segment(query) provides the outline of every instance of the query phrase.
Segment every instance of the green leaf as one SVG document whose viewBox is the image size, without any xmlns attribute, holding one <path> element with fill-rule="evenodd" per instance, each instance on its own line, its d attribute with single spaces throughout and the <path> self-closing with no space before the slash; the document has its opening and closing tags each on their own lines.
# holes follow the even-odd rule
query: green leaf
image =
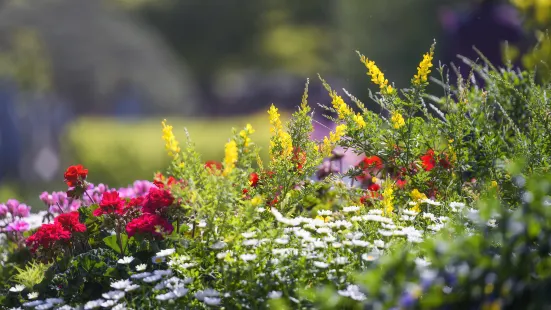
<svg viewBox="0 0 551 310">
<path fill-rule="evenodd" d="M 124 254 L 124 249 L 125 249 L 128 242 L 128 237 L 125 233 L 120 235 L 122 246 L 122 250 L 120 247 L 117 240 L 117 236 L 116 235 L 112 235 L 104 238 L 103 240 L 105 244 L 105 245 L 109 247 L 115 251 L 120 254 Z"/>
</svg>

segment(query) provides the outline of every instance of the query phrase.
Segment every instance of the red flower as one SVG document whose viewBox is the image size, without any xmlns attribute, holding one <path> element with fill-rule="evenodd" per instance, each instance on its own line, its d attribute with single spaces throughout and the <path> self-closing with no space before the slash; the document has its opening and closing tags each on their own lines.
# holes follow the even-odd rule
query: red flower
<svg viewBox="0 0 551 310">
<path fill-rule="evenodd" d="M 72 165 L 74 166 L 69 166 L 64 174 L 65 183 L 70 187 L 74 187 L 81 186 L 83 181 L 86 179 L 88 172 L 87 168 L 86 170 L 82 165 Z"/>
<path fill-rule="evenodd" d="M 379 190 L 380 189 L 380 185 L 376 184 L 378 183 L 374 183 L 370 185 L 369 184 L 368 189 L 369 191 L 373 191 L 375 192 Z"/>
<path fill-rule="evenodd" d="M 249 182 L 251 187 L 255 187 L 257 186 L 259 181 L 259 177 L 257 173 L 255 172 L 254 172 L 250 174 L 249 178 Z"/>
<path fill-rule="evenodd" d="M 297 147 L 293 149 L 293 154 L 292 161 L 296 166 L 297 170 L 301 171 L 303 168 L 304 164 L 305 164 L 307 159 L 306 156 L 306 152 L 302 151 L 300 147 Z"/>
<path fill-rule="evenodd" d="M 174 198 L 168 190 L 151 187 L 144 201 L 142 211 L 145 213 L 155 213 L 156 211 L 169 206 L 173 204 Z"/>
<path fill-rule="evenodd" d="M 445 169 L 450 169 L 452 167 L 447 154 L 444 154 L 444 157 L 439 160 L 440 165 Z"/>
<path fill-rule="evenodd" d="M 93 213 L 94 216 L 100 216 L 104 214 L 120 214 L 120 215 L 124 214 L 124 206 L 125 202 L 120 197 L 118 192 L 116 190 L 109 192 L 103 192 L 102 199 L 98 207 Z"/>
<path fill-rule="evenodd" d="M 179 183 L 174 177 L 170 176 L 169 176 L 167 180 L 161 173 L 158 173 L 154 179 L 153 181 L 154 185 L 158 187 L 159 188 L 165 188 L 165 186 L 171 187 L 174 183 L 175 184 Z"/>
<path fill-rule="evenodd" d="M 143 215 L 135 219 L 128 223 L 126 227 L 126 231 L 129 237 L 131 237 L 138 233 L 139 234 L 149 234 L 154 237 L 162 237 L 166 234 L 170 234 L 173 230 L 173 226 L 169 222 L 163 218 L 157 215 L 153 214 L 143 214 Z"/>
<path fill-rule="evenodd" d="M 223 169 L 222 163 L 212 160 L 210 160 L 205 163 L 204 167 L 211 172 L 220 171 Z"/>
<path fill-rule="evenodd" d="M 364 205 L 366 204 L 370 205 L 372 199 L 379 199 L 382 197 L 380 193 L 370 191 L 360 198 L 360 203 Z"/>
<path fill-rule="evenodd" d="M 423 168 L 427 171 L 430 171 L 435 167 L 436 163 L 436 162 L 433 149 L 429 149 L 425 154 L 426 155 L 421 156 L 422 164 Z"/>
<path fill-rule="evenodd" d="M 56 242 L 61 241 L 68 241 L 71 237 L 71 233 L 63 228 L 63 226 L 59 222 L 55 222 L 52 224 L 43 224 L 33 235 L 29 236 L 26 240 L 26 245 L 30 248 L 32 252 L 36 252 L 41 246 L 44 249 L 48 249 L 54 246 Z"/>
<path fill-rule="evenodd" d="M 59 215 L 54 219 L 54 223 L 56 223 L 60 224 L 63 228 L 63 229 L 72 233 L 77 232 L 82 232 L 86 231 L 86 226 L 79 221 L 79 212 L 77 211 L 72 211 L 74 212 L 64 213 Z"/>
<path fill-rule="evenodd" d="M 404 179 L 398 178 L 396 181 L 396 185 L 401 189 L 406 185 L 407 181 L 408 180 Z"/>
<path fill-rule="evenodd" d="M 365 170 L 366 169 L 371 169 L 376 168 L 374 169 L 379 170 L 383 168 L 383 163 L 381 158 L 375 155 L 369 157 L 367 157 L 362 160 L 357 166 Z"/>
<path fill-rule="evenodd" d="M 143 197 L 138 197 L 134 198 L 130 199 L 131 200 L 127 202 L 127 207 L 142 207 L 145 201 L 145 198 Z"/>
</svg>

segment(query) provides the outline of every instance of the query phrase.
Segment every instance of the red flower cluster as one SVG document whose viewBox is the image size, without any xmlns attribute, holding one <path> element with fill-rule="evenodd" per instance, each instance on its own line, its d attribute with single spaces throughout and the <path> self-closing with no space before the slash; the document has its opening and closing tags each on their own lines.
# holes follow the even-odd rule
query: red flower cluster
<svg viewBox="0 0 551 310">
<path fill-rule="evenodd" d="M 62 226 L 64 230 L 68 231 L 71 233 L 78 232 L 82 232 L 86 231 L 86 226 L 83 224 L 79 222 L 79 212 L 77 211 L 72 211 L 74 212 L 65 213 L 61 214 L 54 219 L 54 223 L 58 223 Z"/>
<path fill-rule="evenodd" d="M 297 170 L 301 172 L 303 168 L 306 163 L 307 158 L 306 156 L 306 152 L 302 151 L 300 147 L 297 147 L 293 148 L 293 155 L 291 159 L 293 164 L 295 165 Z"/>
<path fill-rule="evenodd" d="M 436 166 L 437 162 L 437 158 L 433 150 L 429 149 L 421 158 L 423 168 L 427 171 L 431 171 Z M 443 154 L 443 157 L 438 160 L 438 164 L 445 169 L 447 169 L 451 168 L 451 164 L 448 158 L 447 154 Z"/>
<path fill-rule="evenodd" d="M 79 213 L 76 211 L 73 212 L 62 214 L 55 218 L 53 224 L 44 224 L 32 235 L 27 238 L 25 242 L 32 252 L 36 252 L 41 247 L 44 249 L 48 249 L 54 246 L 56 242 L 61 241 L 65 242 L 69 240 L 73 233 L 78 233 L 86 231 L 86 226 L 79 222 Z"/>
<path fill-rule="evenodd" d="M 65 173 L 64 174 L 65 183 L 70 187 L 77 187 L 82 186 L 83 183 L 87 176 L 88 172 L 87 168 L 86 170 L 82 165 L 75 165 L 68 167 Z"/>
<path fill-rule="evenodd" d="M 100 216 L 104 214 L 117 214 L 121 215 L 124 214 L 124 208 L 125 202 L 120 197 L 118 192 L 116 190 L 109 192 L 103 192 L 101 203 L 100 201 L 99 206 L 93 213 L 94 216 Z"/>
<path fill-rule="evenodd" d="M 150 190 L 143 203 L 142 211 L 145 213 L 155 213 L 156 211 L 172 205 L 174 201 L 174 197 L 172 195 L 169 190 L 152 187 Z"/>
<path fill-rule="evenodd" d="M 156 177 L 155 177 L 153 181 L 154 185 L 158 187 L 159 188 L 171 187 L 172 185 L 180 183 L 174 178 L 175 177 L 170 176 L 167 178 L 160 173 L 158 173 Z"/>
<path fill-rule="evenodd" d="M 161 237 L 165 234 L 170 234 L 173 230 L 173 226 L 165 219 L 158 215 L 154 214 L 149 214 L 147 213 L 131 221 L 126 227 L 126 231 L 129 237 L 133 237 L 136 233 L 145 234 L 150 234 L 155 237 Z"/>
<path fill-rule="evenodd" d="M 255 172 L 254 172 L 250 174 L 249 178 L 250 186 L 252 187 L 256 187 L 258 185 L 259 179 L 259 175 Z"/>
<path fill-rule="evenodd" d="M 220 162 L 212 160 L 210 160 L 206 162 L 204 166 L 208 171 L 212 172 L 219 171 L 223 170 L 223 166 Z"/>
</svg>

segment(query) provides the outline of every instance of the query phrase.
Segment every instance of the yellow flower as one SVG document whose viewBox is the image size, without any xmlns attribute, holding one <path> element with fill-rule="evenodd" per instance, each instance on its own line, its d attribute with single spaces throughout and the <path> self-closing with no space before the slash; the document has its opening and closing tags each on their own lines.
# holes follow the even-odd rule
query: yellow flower
<svg viewBox="0 0 551 310">
<path fill-rule="evenodd" d="M 388 85 L 388 80 L 384 76 L 382 72 L 373 61 L 371 61 L 367 58 L 361 54 L 360 58 L 361 62 L 365 65 L 368 70 L 367 75 L 371 76 L 371 80 L 374 84 L 378 85 L 382 94 L 391 94 L 395 92 L 392 86 Z"/>
<path fill-rule="evenodd" d="M 240 135 L 244 140 L 244 145 L 246 148 L 249 144 L 251 140 L 249 137 L 249 135 L 255 132 L 255 131 L 250 124 L 247 124 L 245 128 L 246 129 L 244 129 L 240 131 Z"/>
<path fill-rule="evenodd" d="M 417 69 L 417 74 L 413 77 L 412 82 L 414 85 L 419 86 L 423 85 L 427 83 L 428 75 L 431 71 L 430 69 L 433 65 L 432 63 L 434 52 L 435 43 L 431 47 L 429 52 L 423 55 L 423 59 L 420 63 Z"/>
<path fill-rule="evenodd" d="M 258 196 L 259 195 L 255 196 L 255 197 L 251 199 L 251 202 L 252 206 L 256 206 L 255 207 L 260 205 L 263 201 L 263 200 L 262 196 Z"/>
<path fill-rule="evenodd" d="M 366 123 L 363 117 L 359 112 L 358 114 L 352 116 L 354 122 L 355 122 L 359 129 L 363 129 L 366 125 Z"/>
<path fill-rule="evenodd" d="M 272 104 L 269 110 L 268 109 L 269 116 L 269 120 L 272 127 L 270 128 L 270 132 L 273 134 L 278 133 L 276 132 L 282 131 L 282 124 L 280 118 L 280 114 L 278 113 L 278 109 Z"/>
<path fill-rule="evenodd" d="M 415 204 L 412 210 L 416 212 L 420 212 L 421 211 L 419 207 L 421 201 L 427 199 L 427 196 L 423 193 L 419 192 L 419 190 L 417 189 L 415 189 L 411 191 L 410 196 L 413 201 Z"/>
<path fill-rule="evenodd" d="M 345 124 L 343 124 L 336 126 L 335 131 L 336 132 L 331 132 L 329 133 L 329 137 L 324 137 L 323 146 L 322 144 L 321 150 L 324 155 L 325 156 L 329 156 L 331 153 L 333 149 L 340 140 L 346 133 L 347 127 Z"/>
<path fill-rule="evenodd" d="M 498 185 L 497 181 L 493 180 L 491 182 L 491 187 L 493 188 L 497 188 L 498 186 Z"/>
<path fill-rule="evenodd" d="M 383 204 L 384 210 L 383 210 L 386 215 L 390 215 L 393 211 L 393 194 L 394 190 L 392 185 L 391 184 L 387 184 L 382 194 L 383 198 Z"/>
<path fill-rule="evenodd" d="M 396 112 L 393 112 L 391 118 L 391 123 L 392 121 L 393 128 L 398 129 L 404 126 L 405 125 L 405 121 L 403 117 L 400 113 Z"/>
<path fill-rule="evenodd" d="M 167 151 L 169 156 L 176 157 L 177 157 L 180 152 L 180 149 L 179 144 L 174 135 L 172 129 L 174 128 L 171 126 L 166 124 L 166 119 L 162 121 L 163 130 L 162 128 L 162 138 L 165 142 L 165 147 Z"/>
<path fill-rule="evenodd" d="M 292 139 L 289 133 L 285 132 L 281 132 L 279 136 L 280 141 L 282 149 L 283 149 L 283 155 L 285 156 L 289 156 L 292 152 L 293 148 L 292 143 Z"/>
<path fill-rule="evenodd" d="M 316 219 L 317 220 L 321 220 L 325 222 L 326 223 L 330 221 L 331 219 L 331 217 L 327 216 L 316 216 L 315 220 Z"/>
<path fill-rule="evenodd" d="M 230 173 L 235 167 L 235 163 L 237 162 L 238 156 L 238 151 L 236 141 L 232 140 L 225 144 L 225 146 L 224 171 L 224 175 L 226 175 Z"/>
<path fill-rule="evenodd" d="M 333 107 L 337 112 L 338 116 L 339 119 L 343 119 L 353 113 L 350 107 L 346 104 L 342 98 L 342 97 L 337 95 L 336 92 L 332 92 L 330 95 L 332 99 L 332 103 Z"/>
</svg>

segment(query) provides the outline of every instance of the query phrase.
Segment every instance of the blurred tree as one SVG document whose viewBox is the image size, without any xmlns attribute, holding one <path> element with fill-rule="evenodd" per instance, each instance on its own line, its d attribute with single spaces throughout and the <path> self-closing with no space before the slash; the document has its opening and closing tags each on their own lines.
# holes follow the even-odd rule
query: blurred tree
<svg viewBox="0 0 551 310">
<path fill-rule="evenodd" d="M 522 56 L 522 62 L 525 67 L 530 68 L 540 67 L 540 70 L 537 71 L 540 78 L 547 80 L 551 80 L 551 71 L 549 67 L 551 63 L 551 39 L 545 31 L 549 30 L 551 23 L 551 0 L 510 0 L 522 13 L 525 18 L 524 24 L 526 29 L 533 33 L 534 36 L 537 40 L 537 42 L 532 50 Z M 513 56 L 520 53 L 513 48 Z"/>
<path fill-rule="evenodd" d="M 351 84 L 351 88 L 355 88 L 355 94 L 360 98 L 367 98 L 367 88 L 372 88 L 366 75 L 366 69 L 360 62 L 357 55 L 354 51 L 358 50 L 367 57 L 375 62 L 384 73 L 386 78 L 400 87 L 409 86 L 409 81 L 416 71 L 416 67 L 422 58 L 422 54 L 427 52 L 434 39 L 439 41 L 442 31 L 438 18 L 438 13 L 441 7 L 454 2 L 450 0 L 358 0 L 340 1 L 334 0 L 334 7 L 338 32 L 337 36 L 338 42 L 333 51 L 338 54 L 337 67 L 341 76 Z M 437 44 L 435 60 L 437 64 L 440 51 Z M 363 101 L 368 104 L 368 100 Z"/>
</svg>

